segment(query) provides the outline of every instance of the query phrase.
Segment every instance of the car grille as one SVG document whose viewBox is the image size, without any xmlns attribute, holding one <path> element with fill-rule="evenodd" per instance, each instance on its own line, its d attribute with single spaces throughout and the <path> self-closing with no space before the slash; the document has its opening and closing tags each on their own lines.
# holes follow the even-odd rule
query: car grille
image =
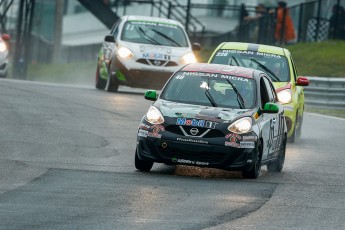
<svg viewBox="0 0 345 230">
<path fill-rule="evenodd" d="M 182 129 L 187 133 L 187 136 L 202 136 L 204 138 L 215 138 L 224 137 L 225 135 L 224 133 L 216 129 L 210 129 L 199 127 L 197 127 L 197 128 L 199 132 L 198 133 L 197 135 L 193 135 L 191 132 L 191 129 L 196 127 L 188 126 L 168 125 L 165 130 L 172 133 L 183 136 L 186 136 L 183 132 Z M 204 135 L 204 136 L 201 135 L 205 134 Z M 206 134 L 204 133 L 207 132 Z"/>
<path fill-rule="evenodd" d="M 161 61 L 153 59 L 138 59 L 137 62 L 143 64 L 147 65 L 160 66 L 177 66 L 179 65 L 175 62 L 171 61 Z"/>
</svg>

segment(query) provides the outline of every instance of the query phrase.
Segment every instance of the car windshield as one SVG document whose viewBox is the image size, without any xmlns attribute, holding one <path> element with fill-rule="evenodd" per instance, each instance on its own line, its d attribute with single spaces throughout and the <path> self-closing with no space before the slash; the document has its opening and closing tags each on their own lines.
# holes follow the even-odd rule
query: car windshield
<svg viewBox="0 0 345 230">
<path fill-rule="evenodd" d="M 252 79 L 239 77 L 235 76 L 219 74 L 215 74 L 199 72 L 177 72 L 169 81 L 167 85 L 164 89 L 161 95 L 161 99 L 182 103 L 219 107 L 228 108 L 234 108 L 238 109 L 243 108 L 247 109 L 255 107 L 256 99 L 256 82 Z"/>
<path fill-rule="evenodd" d="M 260 70 L 266 72 L 273 82 L 286 82 L 290 81 L 289 67 L 288 62 L 286 57 L 284 56 L 273 54 L 252 51 L 230 50 L 218 50 L 211 62 L 212 63 L 232 65 L 236 65 L 249 68 Z"/>
<path fill-rule="evenodd" d="M 121 40 L 130 42 L 148 44 L 162 45 L 166 46 L 181 47 L 188 47 L 187 39 L 183 30 L 181 27 L 173 24 L 163 23 L 144 21 L 127 21 L 124 26 L 123 31 L 121 36 Z"/>
</svg>

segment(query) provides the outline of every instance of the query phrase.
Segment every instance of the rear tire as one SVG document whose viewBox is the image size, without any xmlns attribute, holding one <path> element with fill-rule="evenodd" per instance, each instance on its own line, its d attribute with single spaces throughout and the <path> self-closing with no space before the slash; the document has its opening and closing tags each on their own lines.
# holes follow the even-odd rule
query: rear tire
<svg viewBox="0 0 345 230">
<path fill-rule="evenodd" d="M 270 172 L 281 172 L 283 168 L 285 160 L 286 142 L 286 136 L 285 136 L 282 144 L 280 150 L 279 155 L 277 159 L 267 164 L 267 170 Z"/>
<path fill-rule="evenodd" d="M 104 90 L 107 82 L 100 77 L 100 71 L 99 66 L 98 64 L 96 71 L 95 87 L 98 89 L 103 90 Z"/>
<path fill-rule="evenodd" d="M 140 170 L 141 171 L 149 172 L 153 166 L 153 162 L 149 161 L 140 160 L 137 153 L 138 150 L 136 150 L 135 155 L 135 165 L 136 169 Z"/>
<path fill-rule="evenodd" d="M 259 175 L 261 170 L 261 157 L 262 155 L 261 142 L 259 139 L 258 144 L 256 150 L 256 154 L 255 152 L 256 158 L 254 164 L 250 170 L 248 171 L 242 171 L 242 174 L 243 178 L 250 179 L 254 179 L 258 178 Z"/>
</svg>

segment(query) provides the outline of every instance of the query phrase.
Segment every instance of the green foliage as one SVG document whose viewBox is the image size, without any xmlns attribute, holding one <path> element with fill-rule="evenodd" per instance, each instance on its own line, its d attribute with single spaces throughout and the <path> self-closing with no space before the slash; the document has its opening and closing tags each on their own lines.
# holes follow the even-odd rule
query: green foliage
<svg viewBox="0 0 345 230">
<path fill-rule="evenodd" d="M 345 77 L 345 41 L 328 41 L 326 42 L 300 43 L 293 45 L 287 46 L 291 53 L 294 59 L 299 75 L 306 76 L 336 77 Z"/>
</svg>

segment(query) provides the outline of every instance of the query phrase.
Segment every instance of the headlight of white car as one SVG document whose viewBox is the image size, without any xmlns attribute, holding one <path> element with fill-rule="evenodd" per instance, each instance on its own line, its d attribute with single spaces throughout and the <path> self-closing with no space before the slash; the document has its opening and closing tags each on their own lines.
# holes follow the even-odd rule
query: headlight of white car
<svg viewBox="0 0 345 230">
<path fill-rule="evenodd" d="M 197 61 L 194 54 L 192 53 L 189 53 L 185 54 L 183 57 L 182 55 L 181 62 L 181 63 L 186 64 L 192 63 L 196 63 Z"/>
<path fill-rule="evenodd" d="M 283 90 L 277 93 L 279 103 L 284 104 L 290 103 L 292 100 L 292 93 L 290 89 L 286 89 L 284 90 Z"/>
<path fill-rule="evenodd" d="M 164 121 L 164 119 L 161 113 L 156 107 L 152 106 L 151 106 L 148 111 L 145 117 L 145 120 L 150 123 L 153 124 L 162 124 Z"/>
<path fill-rule="evenodd" d="M 133 57 L 133 53 L 127 48 L 122 46 L 123 47 L 120 47 L 117 51 L 118 56 L 122 58 L 123 59 L 128 59 Z"/>
<path fill-rule="evenodd" d="M 241 134 L 246 133 L 252 130 L 252 118 L 250 117 L 245 117 L 238 120 L 231 124 L 228 128 L 229 131 L 234 133 Z"/>
<path fill-rule="evenodd" d="M 0 52 L 5 52 L 7 49 L 7 47 L 5 43 L 4 42 L 0 42 Z"/>
</svg>

